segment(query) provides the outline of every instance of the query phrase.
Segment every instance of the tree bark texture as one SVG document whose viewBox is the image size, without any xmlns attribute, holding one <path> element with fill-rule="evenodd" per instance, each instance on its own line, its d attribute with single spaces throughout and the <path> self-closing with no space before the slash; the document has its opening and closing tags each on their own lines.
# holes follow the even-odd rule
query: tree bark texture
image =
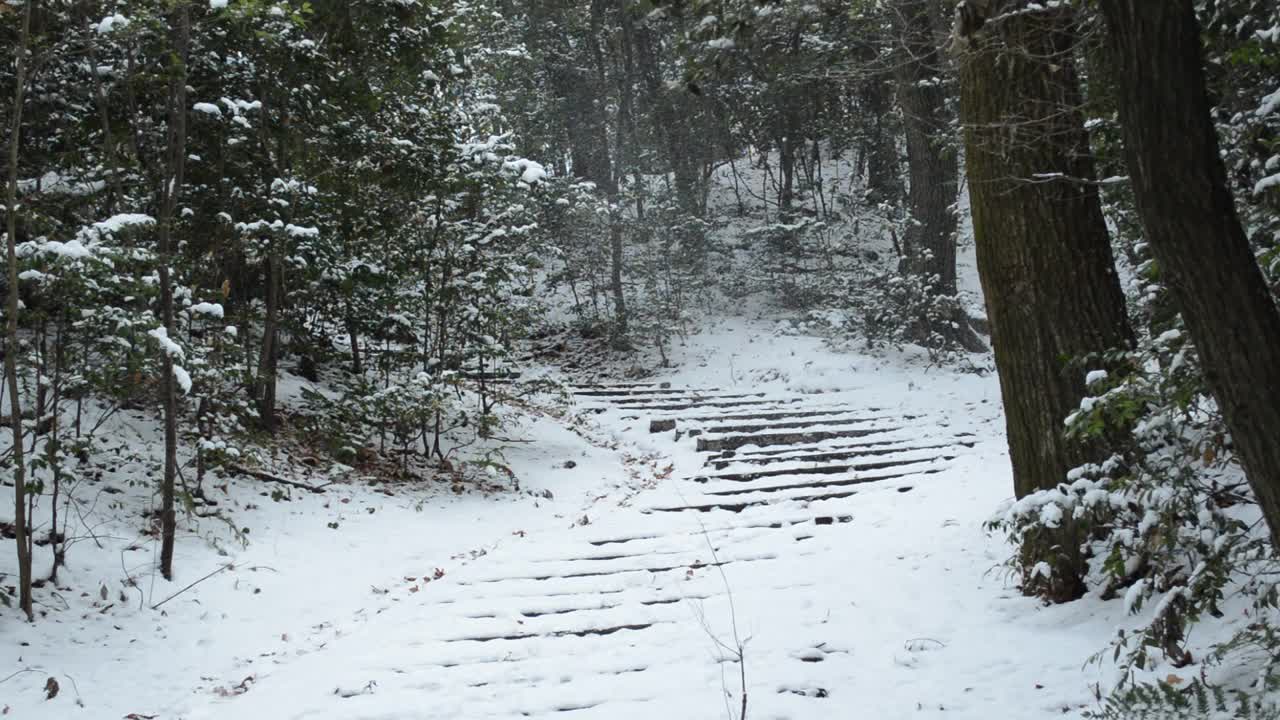
<svg viewBox="0 0 1280 720">
<path fill-rule="evenodd" d="M 15 87 L 9 132 L 6 210 L 6 243 L 7 283 L 4 367 L 10 410 L 9 419 L 12 433 L 14 472 L 14 529 L 19 575 L 19 606 L 29 621 L 34 621 L 32 590 L 32 564 L 28 534 L 28 520 L 26 516 L 26 470 L 23 440 L 21 398 L 19 394 L 17 363 L 19 349 L 18 332 L 19 290 L 16 255 L 18 166 L 22 120 L 28 71 L 28 54 L 30 43 L 30 28 L 33 2 L 28 2 L 24 8 L 19 46 L 15 48 Z"/>
<path fill-rule="evenodd" d="M 1061 483 L 1070 469 L 1095 458 L 1088 447 L 1066 442 L 1062 420 L 1077 407 L 1085 392 L 1083 372 L 1068 372 L 1064 365 L 1068 359 L 1129 345 L 1132 337 L 1097 192 L 1081 115 L 1079 82 L 1073 66 L 1073 10 L 1062 8 L 1001 15 L 969 37 L 960 55 L 961 108 L 979 273 L 985 296 L 1004 403 L 1016 496 Z M 996 3 L 991 18 L 1007 7 L 1020 3 Z"/>
<path fill-rule="evenodd" d="M 932 294 L 954 296 L 956 292 L 956 219 L 953 209 L 957 199 L 959 170 L 956 151 L 950 144 L 951 122 L 947 107 L 940 52 L 938 48 L 931 9 L 934 0 L 900 0 L 895 8 L 899 50 L 895 68 L 898 101 L 903 113 L 909 172 L 909 224 L 904 234 L 903 247 L 908 271 L 926 278 Z"/>
<path fill-rule="evenodd" d="M 859 101 L 867 116 L 866 134 L 862 144 L 866 160 L 866 202 L 871 205 L 888 204 L 896 207 L 905 194 L 902 181 L 901 166 L 898 151 L 898 136 L 891 117 L 892 108 L 890 86 L 887 81 L 877 75 L 865 82 L 859 94 Z"/>
<path fill-rule="evenodd" d="M 170 267 L 174 259 L 172 235 L 178 200 L 184 180 L 187 134 L 186 130 L 187 82 L 186 63 L 190 32 L 189 7 L 180 1 L 173 8 L 170 23 L 171 42 L 174 55 L 169 72 L 167 145 L 162 183 L 159 225 L 160 282 L 162 322 L 170 338 L 175 335 L 173 289 Z M 162 385 L 164 420 L 164 466 L 161 490 L 161 574 L 171 581 L 176 530 L 175 487 L 177 464 L 177 391 L 173 357 L 164 348 Z"/>
<path fill-rule="evenodd" d="M 653 116 L 659 125 L 656 129 L 663 142 L 667 161 L 672 170 L 677 199 L 683 211 L 692 217 L 701 217 L 703 213 L 696 158 L 701 156 L 693 147 L 688 130 L 688 118 L 679 116 L 675 102 L 659 75 L 661 65 L 657 61 L 652 34 L 648 28 L 641 25 L 634 27 L 633 39 L 637 63 L 647 96 L 647 100 L 654 108 Z"/>
<path fill-rule="evenodd" d="M 1274 547 L 1280 547 L 1280 389 L 1280 316 L 1242 229 L 1227 182 L 1206 94 L 1199 26 L 1191 0 L 1101 0 L 1100 5 L 1108 24 L 1118 87 L 1117 97 L 1129 172 L 1146 238 L 1200 355 L 1206 381 L 1218 403 L 1250 483 L 1269 526 Z"/>
</svg>

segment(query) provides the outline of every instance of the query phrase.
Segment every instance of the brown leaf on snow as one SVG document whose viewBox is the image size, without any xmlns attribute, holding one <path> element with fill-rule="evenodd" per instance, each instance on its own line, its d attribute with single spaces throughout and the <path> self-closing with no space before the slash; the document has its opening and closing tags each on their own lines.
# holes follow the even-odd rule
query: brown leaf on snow
<svg viewBox="0 0 1280 720">
<path fill-rule="evenodd" d="M 50 700 L 56 697 L 60 690 L 60 686 L 54 677 L 49 677 L 47 680 L 45 685 L 46 699 Z"/>
<path fill-rule="evenodd" d="M 1179 685 L 1185 681 L 1180 677 L 1175 674 L 1169 673 L 1165 679 L 1165 683 L 1169 685 L 1174 686 Z"/>
</svg>

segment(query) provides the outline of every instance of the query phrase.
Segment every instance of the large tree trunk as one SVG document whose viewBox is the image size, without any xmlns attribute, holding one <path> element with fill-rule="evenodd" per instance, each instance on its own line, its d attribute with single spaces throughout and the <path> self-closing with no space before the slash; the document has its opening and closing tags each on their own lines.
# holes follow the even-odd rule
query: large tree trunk
<svg viewBox="0 0 1280 720">
<path fill-rule="evenodd" d="M 1200 355 L 1206 380 L 1220 407 L 1236 449 L 1270 529 L 1273 545 L 1280 548 L 1280 385 L 1280 317 L 1247 241 L 1228 188 L 1206 94 L 1198 23 L 1192 0 L 1101 0 L 1116 65 L 1119 109 L 1130 176 L 1146 237 Z"/>
<path fill-rule="evenodd" d="M 955 150 L 949 144 L 951 126 L 942 79 L 942 70 L 930 9 L 933 0 L 900 0 L 896 8 L 896 21 L 899 45 L 896 66 L 897 96 L 903 114 L 908 158 L 910 222 L 904 234 L 903 247 L 908 270 L 929 279 L 930 290 L 939 295 L 954 295 L 956 291 L 955 242 L 956 219 L 952 209 L 957 199 L 959 169 Z"/>
<path fill-rule="evenodd" d="M 1067 370 L 1062 361 L 1130 344 L 1131 336 L 1108 236 L 1094 183 L 1088 143 L 1078 108 L 1081 101 L 1073 60 L 1072 10 L 1064 8 L 1004 15 L 968 37 L 960 57 L 961 107 L 978 264 L 988 312 L 1004 404 L 1016 496 L 1058 485 L 1072 468 L 1097 458 L 1094 448 L 1066 441 L 1062 422 L 1085 395 L 1084 372 Z M 1023 547 L 1024 589 L 1061 601 L 1083 593 L 1083 559 L 1070 521 L 1052 538 L 1041 538 L 1042 547 Z M 1033 567 L 1042 559 L 1054 567 L 1049 587 L 1035 586 Z M 989 8 L 993 18 L 1011 7 L 1010 2 L 979 3 L 970 1 L 968 9 Z"/>
<path fill-rule="evenodd" d="M 914 340 L 926 344 L 955 342 L 971 352 L 987 349 L 969 325 L 968 319 L 956 300 L 956 235 L 957 221 L 954 210 L 958 198 L 959 168 L 956 149 L 952 145 L 951 118 L 946 102 L 946 93 L 933 11 L 934 0 L 900 0 L 894 10 L 899 49 L 895 63 L 898 101 L 903 113 L 909 172 L 909 207 L 908 224 L 903 237 L 903 270 L 920 279 L 929 297 L 938 298 L 950 308 L 942 317 L 920 318 L 912 329 Z"/>
<path fill-rule="evenodd" d="M 14 529 L 18 566 L 19 606 L 29 621 L 34 621 L 32 590 L 32 568 L 26 512 L 26 469 L 23 442 L 21 402 L 17 372 L 19 291 L 16 255 L 18 165 L 21 129 L 28 69 L 27 55 L 30 43 L 30 28 L 33 2 L 28 2 L 24 9 L 19 44 L 15 49 L 15 85 L 9 135 L 6 210 L 6 249 L 7 271 L 6 323 L 4 365 L 9 403 L 14 468 Z"/>
<path fill-rule="evenodd" d="M 159 224 L 160 285 L 162 321 L 169 337 L 175 336 L 173 286 L 170 270 L 174 260 L 172 237 L 172 227 L 183 182 L 186 156 L 187 54 L 190 31 L 189 8 L 184 2 L 174 6 L 170 27 L 173 58 L 169 73 L 167 145 L 162 183 Z M 165 579 L 171 579 L 176 528 L 175 494 L 178 402 L 173 357 L 165 350 L 163 362 L 164 466 L 161 490 L 161 573 Z"/>
</svg>

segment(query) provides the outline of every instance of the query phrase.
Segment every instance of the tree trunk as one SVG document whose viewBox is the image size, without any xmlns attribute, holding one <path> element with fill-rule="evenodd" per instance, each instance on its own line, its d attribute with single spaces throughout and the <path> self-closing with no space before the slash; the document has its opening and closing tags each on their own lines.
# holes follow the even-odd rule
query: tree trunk
<svg viewBox="0 0 1280 720">
<path fill-rule="evenodd" d="M 903 112 L 909 172 L 909 223 L 903 235 L 903 247 L 908 270 L 926 278 L 932 292 L 941 295 L 954 295 L 956 291 L 955 240 L 956 219 L 952 211 L 957 198 L 959 169 L 955 151 L 948 144 L 951 124 L 946 106 L 941 67 L 930 10 L 931 0 L 900 0 L 897 9 L 899 43 L 896 73 L 898 102 Z"/>
<path fill-rule="evenodd" d="M 352 307 L 351 300 L 348 298 L 345 303 L 345 323 L 348 336 L 352 362 L 352 373 L 358 377 L 363 374 L 363 368 L 359 338 L 359 330 Z"/>
<path fill-rule="evenodd" d="M 63 470 L 59 456 L 61 449 L 61 440 L 60 405 L 63 399 L 65 356 L 65 342 L 64 333 L 68 319 L 65 309 L 59 318 L 55 335 L 53 376 L 51 385 L 52 395 L 49 415 L 51 419 L 48 439 L 45 446 L 47 463 L 52 475 L 52 493 L 50 507 L 51 515 L 49 537 L 49 546 L 53 556 L 49 578 L 50 582 L 56 584 L 58 571 L 65 561 L 65 536 L 60 540 L 58 529 L 58 505 L 62 496 L 62 482 Z"/>
<path fill-rule="evenodd" d="M 624 349 L 627 344 L 626 338 L 628 331 L 628 317 L 622 278 L 623 252 L 623 235 L 621 219 L 621 213 L 615 209 L 611 214 L 610 240 L 611 258 L 611 290 L 614 301 L 615 314 L 614 345 Z"/>
<path fill-rule="evenodd" d="M 1134 0 L 1102 0 L 1116 69 L 1119 110 L 1129 171 L 1146 237 L 1200 355 L 1207 384 L 1217 400 L 1250 483 L 1270 529 L 1273 545 L 1280 548 L 1280 422 L 1280 316 L 1249 246 L 1229 191 L 1206 95 L 1199 27 L 1192 0 L 1168 0 L 1156 3 Z"/>
<path fill-rule="evenodd" d="M 173 7 L 170 27 L 173 58 L 169 71 L 167 143 L 165 169 L 162 179 L 159 236 L 161 311 L 163 324 L 169 337 L 174 337 L 173 285 L 170 270 L 174 260 L 172 227 L 183 182 L 186 156 L 187 54 L 190 32 L 189 7 L 184 3 L 178 3 Z M 173 358 L 165 348 L 164 352 L 162 389 L 164 421 L 164 466 L 161 491 L 161 572 L 164 579 L 171 580 L 176 529 L 175 488 L 177 465 L 177 391 Z"/>
<path fill-rule="evenodd" d="M 590 177 L 606 194 L 610 209 L 610 290 L 613 298 L 615 322 L 612 331 L 612 340 L 615 347 L 626 348 L 628 319 L 622 278 L 623 272 L 623 234 L 619 192 L 621 169 L 616 173 L 609 151 L 608 114 L 604 106 L 608 85 L 605 58 L 599 41 L 604 27 L 605 0 L 593 0 L 591 7 L 591 34 L 589 45 L 595 72 L 594 85 L 581 84 L 587 91 L 587 113 L 590 129 L 589 142 L 593 153 L 597 158 L 592 169 L 596 177 Z M 620 126 L 617 134 L 620 138 L 624 133 Z M 619 123 L 624 123 L 620 116 Z"/>
<path fill-rule="evenodd" d="M 34 621 L 32 590 L 32 567 L 27 535 L 26 498 L 26 469 L 23 445 L 22 416 L 17 370 L 19 293 L 16 253 L 18 165 L 21 129 L 27 79 L 30 27 L 33 2 L 27 2 L 24 10 L 19 44 L 15 51 L 15 86 L 9 135 L 6 211 L 6 249 L 7 271 L 6 325 L 4 367 L 10 404 L 10 421 L 14 467 L 14 527 L 19 576 L 19 606 L 29 621 Z"/>
<path fill-rule="evenodd" d="M 968 37 L 960 57 L 961 104 L 978 267 L 986 301 L 1003 398 L 1016 495 L 1021 496 L 1063 482 L 1069 469 L 1099 458 L 1094 448 L 1066 441 L 1062 422 L 1085 395 L 1084 372 L 1068 371 L 1062 361 L 1131 344 L 1131 333 L 1095 184 L 1087 137 L 1082 125 L 1079 83 L 1073 66 L 1073 11 L 1067 8 L 1004 15 Z M 1059 600 L 1073 599 L 1083 592 L 1083 563 L 1073 525 L 1069 522 L 1040 548 L 1023 548 L 1024 590 Z M 1034 565 L 1048 559 L 1054 571 L 1048 588 L 1035 587 Z M 980 3 L 996 17 L 1007 3 Z"/>
<path fill-rule="evenodd" d="M 889 116 L 892 111 L 890 89 L 886 81 L 877 76 L 867 81 L 859 94 L 861 107 L 866 116 L 866 135 L 862 143 L 867 175 L 865 201 L 871 205 L 887 204 L 896 208 L 904 195 L 898 151 L 898 137 Z"/>
<path fill-rule="evenodd" d="M 265 287 L 265 316 L 263 326 L 263 336 L 260 352 L 258 369 L 257 398 L 259 419 L 265 429 L 273 432 L 275 424 L 277 361 L 278 356 L 281 279 L 280 268 L 282 261 L 276 246 L 281 241 L 274 237 L 271 241 L 272 246 L 264 263 Z"/>
<path fill-rule="evenodd" d="M 795 154 L 794 149 L 794 140 L 790 127 L 783 126 L 780 133 L 775 137 L 779 152 L 779 167 L 781 178 L 778 194 L 779 221 L 785 224 L 791 222 L 793 217 L 794 177 Z"/>
<path fill-rule="evenodd" d="M 677 201 L 684 212 L 693 217 L 702 217 L 696 157 L 688 132 L 688 120 L 679 116 L 674 101 L 663 85 L 660 74 L 661 68 L 653 46 L 654 40 L 648 28 L 642 26 L 634 28 L 633 42 L 649 102 L 653 107 L 653 119 L 656 123 L 659 136 L 663 139 L 666 158 L 672 170 Z"/>
<path fill-rule="evenodd" d="M 982 351 L 986 348 L 969 325 L 968 319 L 956 300 L 956 235 L 957 221 L 954 210 L 958 195 L 959 165 L 951 134 L 951 118 L 947 107 L 942 65 L 932 9 L 933 0 L 899 0 L 895 18 L 899 44 L 896 64 L 897 98 L 903 113 L 909 172 L 909 205 L 908 224 L 903 235 L 903 270 L 919 278 L 929 297 L 941 299 L 950 308 L 940 316 L 918 318 L 911 333 L 916 341 L 927 345 L 954 342 L 971 351 Z"/>
</svg>

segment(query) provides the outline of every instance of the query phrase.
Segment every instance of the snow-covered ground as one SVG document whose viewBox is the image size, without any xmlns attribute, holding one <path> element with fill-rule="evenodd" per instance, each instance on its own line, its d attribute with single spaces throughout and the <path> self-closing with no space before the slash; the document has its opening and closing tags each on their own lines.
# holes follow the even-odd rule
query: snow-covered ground
<svg viewBox="0 0 1280 720">
<path fill-rule="evenodd" d="M 139 533 L 139 518 L 110 512 L 115 495 L 102 495 L 98 536 L 72 548 L 56 606 L 34 626 L 2 615 L 9 677 L 0 684 L 0 710 L 16 718 L 501 718 L 531 716 L 622 718 L 737 718 L 745 679 L 747 716 L 765 718 L 1058 717 L 1096 706 L 1091 687 L 1106 682 L 1107 669 L 1087 662 L 1126 619 L 1121 604 L 1090 599 L 1052 608 L 1020 596 L 1001 565 L 1010 549 L 981 526 L 1011 489 L 996 378 L 933 368 L 911 355 L 872 357 L 831 352 L 818 339 L 775 334 L 771 322 L 749 316 L 726 318 L 675 348 L 674 369 L 645 383 L 669 383 L 672 398 L 698 388 L 699 408 L 673 408 L 606 389 L 578 397 L 579 423 L 530 416 L 508 434 L 523 439 L 505 453 L 520 488 L 412 489 L 343 481 L 277 502 L 258 480 L 233 481 L 215 492 L 247 531 L 248 546 L 208 542 L 227 533 L 205 526 L 183 536 L 172 584 L 152 577 L 156 543 Z M 711 464 L 697 448 L 752 433 L 795 433 L 833 429 L 832 437 L 794 446 L 745 444 Z M 650 433 L 652 419 L 675 419 L 676 430 Z M 215 570 L 213 575 L 153 610 L 151 606 Z M 149 429 L 141 426 L 122 442 L 143 442 Z M 838 473 L 821 469 L 830 457 L 844 458 Z M 785 415 L 790 421 L 782 431 L 763 427 Z M 62 689 L 46 701 L 51 676 Z"/>
</svg>

